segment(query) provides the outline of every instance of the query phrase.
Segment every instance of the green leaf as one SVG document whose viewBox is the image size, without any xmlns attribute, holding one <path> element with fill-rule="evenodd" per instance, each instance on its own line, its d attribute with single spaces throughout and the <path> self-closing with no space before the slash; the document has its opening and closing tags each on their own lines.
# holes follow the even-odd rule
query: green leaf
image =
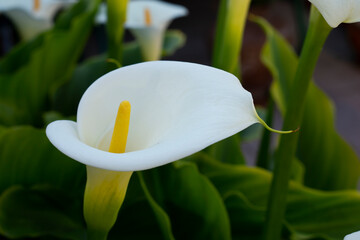
<svg viewBox="0 0 360 240">
<path fill-rule="evenodd" d="M 352 190 L 330 192 L 312 189 L 295 182 L 290 182 L 287 200 L 287 207 L 285 219 L 291 229 L 296 231 L 296 235 L 301 236 L 322 237 L 335 240 L 342 240 L 345 235 L 358 230 L 360 223 L 360 215 L 355 213 L 360 212 L 360 196 L 359 192 Z M 265 170 L 258 168 L 227 164 L 216 161 L 203 154 L 197 157 L 196 162 L 201 172 L 209 178 L 224 198 L 235 192 L 238 192 L 247 198 L 249 202 L 259 210 L 265 211 L 272 177 L 271 173 Z M 256 218 L 256 211 L 253 217 Z M 237 227 L 232 225 L 232 228 Z"/>
<path fill-rule="evenodd" d="M 256 206 L 250 203 L 248 199 L 240 192 L 235 191 L 225 195 L 224 199 L 229 215 L 232 226 L 232 239 L 251 240 L 257 240 L 262 238 L 263 230 L 265 219 L 265 212 L 264 208 Z M 282 235 L 283 239 L 289 239 L 291 233 L 289 229 L 285 228 Z"/>
<path fill-rule="evenodd" d="M 151 200 L 152 197 L 147 195 L 146 190 L 141 182 L 141 172 L 137 174 L 133 174 L 129 184 L 127 193 L 123 205 L 120 210 L 117 221 L 111 231 L 110 231 L 108 239 L 113 240 L 123 239 L 130 240 L 140 240 L 147 239 L 152 240 L 169 239 L 170 235 L 164 235 L 164 230 L 167 226 L 166 219 L 169 219 L 165 211 L 153 200 Z"/>
<path fill-rule="evenodd" d="M 166 212 L 162 209 L 160 205 L 154 200 L 149 191 L 144 180 L 143 176 L 141 172 L 138 172 L 139 180 L 140 178 L 140 183 L 143 189 L 145 195 L 151 207 L 158 222 L 160 227 L 163 234 L 163 238 L 171 240 L 175 239 L 172 232 L 171 225 L 169 217 Z"/>
<path fill-rule="evenodd" d="M 74 72 L 70 80 L 59 88 L 57 92 L 55 93 L 54 98 L 53 108 L 58 111 L 67 116 L 76 115 L 77 107 L 82 96 L 88 87 L 96 80 L 105 74 L 112 70 L 116 68 L 115 64 L 107 62 L 105 55 L 100 55 L 92 58 L 86 61 L 77 67 Z"/>
<path fill-rule="evenodd" d="M 126 199 L 119 213 L 118 219 L 112 230 L 110 231 L 108 239 L 111 240 L 125 239 L 128 240 L 144 240 L 142 239 L 153 240 L 166 239 L 162 233 L 159 225 L 157 221 L 158 220 L 154 215 L 153 209 L 150 206 L 147 200 L 145 198 L 140 200 L 129 205 L 126 205 Z"/>
<path fill-rule="evenodd" d="M 204 150 L 206 152 L 213 157 L 213 158 L 218 160 L 218 161 L 235 164 L 245 164 L 245 159 L 242 153 L 240 146 L 241 142 L 240 141 L 240 134 L 236 134 L 232 136 L 214 144 Z"/>
<path fill-rule="evenodd" d="M 8 125 L 25 124 L 41 125 L 41 113 L 47 106 L 46 100 L 56 87 L 66 81 L 72 72 L 86 42 L 87 38 L 92 26 L 93 19 L 96 13 L 100 0 L 90 1 L 83 0 L 77 4 L 67 12 L 62 15 L 53 29 L 40 35 L 35 39 L 17 48 L 0 62 L 0 124 Z"/>
<path fill-rule="evenodd" d="M 162 52 L 162 56 L 164 57 L 173 55 L 176 51 L 184 46 L 186 41 L 186 36 L 182 31 L 178 30 L 167 30 L 164 37 L 164 40 Z"/>
<path fill-rule="evenodd" d="M 41 186 L 33 187 L 29 189 L 18 186 L 13 186 L 4 191 L 0 198 L 0 234 L 10 238 L 25 238 L 45 236 L 53 238 L 70 239 L 84 239 L 85 229 L 82 219 L 81 204 L 74 203 L 73 199 L 67 197 L 61 192 L 47 187 Z"/>
<path fill-rule="evenodd" d="M 209 180 L 200 174 L 194 164 L 190 162 L 178 161 L 177 162 L 158 168 L 148 171 L 143 172 L 144 178 L 150 193 L 155 201 L 166 211 L 170 218 L 172 225 L 172 231 L 176 239 L 231 239 L 228 215 L 223 202 L 219 194 Z"/>
<path fill-rule="evenodd" d="M 263 208 L 257 207 L 250 203 L 246 197 L 239 192 L 235 191 L 226 195 L 224 200 L 228 211 L 232 227 L 232 239 L 243 239 L 245 240 L 252 239 L 256 240 L 261 238 L 262 231 L 263 225 L 265 221 L 265 212 Z"/>
<path fill-rule="evenodd" d="M 299 140 L 297 154 L 298 159 L 302 161 L 305 167 L 304 183 L 308 186 L 319 189 L 330 190 L 355 189 L 360 175 L 360 163 L 358 158 L 355 153 L 351 148 L 339 135 L 335 130 L 334 119 L 334 106 L 326 95 L 311 81 L 306 99 L 304 115 L 299 133 Z M 266 33 L 267 37 L 267 41 L 262 52 L 262 59 L 265 64 L 271 71 L 274 78 L 274 83 L 271 90 L 273 97 L 283 114 L 286 108 L 286 103 L 289 99 L 290 87 L 295 73 L 298 60 L 294 51 L 281 35 L 274 30 L 268 23 L 258 18 L 257 22 L 262 26 Z"/>
<path fill-rule="evenodd" d="M 74 117 L 66 117 L 59 113 L 60 112 L 52 111 L 48 111 L 50 112 L 45 112 L 43 115 L 43 120 L 45 124 L 46 125 L 47 125 L 54 121 L 59 120 L 67 120 L 76 121 L 76 118 Z"/>
<path fill-rule="evenodd" d="M 4 130 L 0 135 L 0 174 L 1 178 L 0 185 L 0 194 L 6 189 L 13 185 L 31 186 L 35 184 L 48 184 L 66 190 L 67 192 L 81 195 L 83 192 L 85 177 L 85 169 L 83 165 L 69 158 L 64 155 L 51 145 L 46 136 L 44 130 L 37 129 L 30 127 L 14 127 Z"/>
</svg>

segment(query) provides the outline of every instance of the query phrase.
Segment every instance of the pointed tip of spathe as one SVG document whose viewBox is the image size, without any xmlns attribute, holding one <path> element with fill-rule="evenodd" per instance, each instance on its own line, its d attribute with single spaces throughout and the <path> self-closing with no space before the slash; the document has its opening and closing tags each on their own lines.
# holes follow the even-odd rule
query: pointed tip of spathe
<svg viewBox="0 0 360 240">
<path fill-rule="evenodd" d="M 300 129 L 300 127 L 297 128 L 293 130 L 277 130 L 272 128 L 262 119 L 260 117 L 255 110 L 255 115 L 259 123 L 263 125 L 266 129 L 272 132 L 280 134 L 288 134 L 298 132 Z"/>
<path fill-rule="evenodd" d="M 298 132 L 300 129 L 300 127 L 299 127 L 294 130 L 292 130 L 292 133 Z"/>
<path fill-rule="evenodd" d="M 113 58 L 108 58 L 107 57 L 106 62 L 115 64 L 117 67 L 118 68 L 122 67 L 121 66 L 120 62 L 117 60 Z"/>
</svg>

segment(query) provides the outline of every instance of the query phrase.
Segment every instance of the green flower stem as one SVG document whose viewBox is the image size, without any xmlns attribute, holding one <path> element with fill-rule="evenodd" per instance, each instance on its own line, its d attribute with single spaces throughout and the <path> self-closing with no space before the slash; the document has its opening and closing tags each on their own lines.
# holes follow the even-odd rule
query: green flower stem
<svg viewBox="0 0 360 240">
<path fill-rule="evenodd" d="M 119 172 L 95 168 L 87 165 L 87 180 L 84 197 L 84 216 L 87 226 L 87 230 L 88 240 L 106 240 L 108 233 L 116 221 L 119 210 L 125 198 L 127 187 L 133 172 Z"/>
<path fill-rule="evenodd" d="M 249 7 L 251 0 L 221 0 L 217 22 L 215 42 L 214 45 L 214 52 L 212 61 L 212 65 L 217 68 L 227 71 L 235 75 L 239 75 L 239 56 L 242 44 L 243 34 Z"/>
<path fill-rule="evenodd" d="M 124 31 L 124 24 L 126 20 L 126 13 L 128 0 L 107 0 L 107 25 L 108 47 L 108 57 L 115 59 L 122 64 L 122 42 Z"/>
<path fill-rule="evenodd" d="M 294 129 L 300 126 L 304 108 L 304 104 L 307 91 L 315 67 L 323 46 L 332 28 L 326 22 L 322 16 L 316 8 L 312 6 L 311 10 L 309 27 L 299 61 L 293 84 L 291 93 L 286 107 L 286 111 L 284 120 L 283 129 Z M 284 214 L 286 209 L 286 199 L 292 161 L 295 155 L 298 139 L 298 133 L 282 135 L 280 141 L 275 157 L 276 161 L 271 189 L 268 204 L 265 228 L 264 235 L 264 239 L 269 240 L 277 240 L 281 239 L 281 232 Z"/>
</svg>

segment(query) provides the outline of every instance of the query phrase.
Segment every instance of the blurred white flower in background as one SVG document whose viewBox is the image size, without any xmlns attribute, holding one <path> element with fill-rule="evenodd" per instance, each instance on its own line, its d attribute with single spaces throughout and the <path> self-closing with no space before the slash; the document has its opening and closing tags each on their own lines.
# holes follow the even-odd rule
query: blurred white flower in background
<svg viewBox="0 0 360 240">
<path fill-rule="evenodd" d="M 183 6 L 162 1 L 152 0 L 133 0 L 128 3 L 125 27 L 129 29 L 139 43 L 143 57 L 143 60 L 147 61 L 158 60 L 161 58 L 163 41 L 164 35 L 167 28 L 173 19 L 185 16 L 188 14 L 188 10 Z M 106 5 L 103 3 L 100 7 L 96 20 L 98 24 L 106 23 L 107 19 L 106 12 L 107 12 Z"/>
<path fill-rule="evenodd" d="M 55 16 L 61 9 L 69 6 L 76 2 L 76 0 L 12 0 L 6 1 L 2 0 L 4 1 L 0 1 L 0 13 L 4 14 L 10 18 L 10 19 L 15 25 L 18 30 L 20 35 L 23 40 L 28 40 L 32 38 L 42 32 L 49 29 L 53 26 Z"/>
</svg>

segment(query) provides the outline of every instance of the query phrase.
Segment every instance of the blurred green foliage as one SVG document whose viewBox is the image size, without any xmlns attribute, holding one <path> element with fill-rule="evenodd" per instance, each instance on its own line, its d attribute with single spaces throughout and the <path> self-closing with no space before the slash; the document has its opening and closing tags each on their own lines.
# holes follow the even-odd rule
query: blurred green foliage
<svg viewBox="0 0 360 240">
<path fill-rule="evenodd" d="M 306 168 L 304 179 L 305 185 L 318 189 L 329 190 L 356 189 L 360 173 L 360 163 L 359 159 L 351 148 L 340 136 L 335 130 L 334 117 L 334 106 L 327 96 L 312 82 L 310 86 L 306 97 L 305 110 L 299 133 L 299 141 L 297 151 L 297 156 L 302 162 Z M 262 52 L 262 60 L 272 73 L 274 80 L 271 90 L 274 100 L 283 114 L 286 109 L 286 103 L 290 93 L 289 89 L 295 73 L 297 64 L 297 58 L 295 52 L 287 42 L 269 24 L 259 18 L 257 21 L 265 30 L 267 37 L 267 41 Z"/>
</svg>

